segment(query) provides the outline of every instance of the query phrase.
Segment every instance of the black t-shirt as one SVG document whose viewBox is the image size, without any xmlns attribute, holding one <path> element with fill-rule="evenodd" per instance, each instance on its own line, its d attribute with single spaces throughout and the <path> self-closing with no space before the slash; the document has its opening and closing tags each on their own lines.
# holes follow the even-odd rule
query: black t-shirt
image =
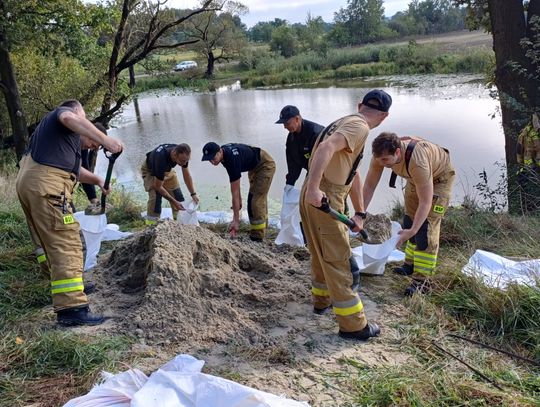
<svg viewBox="0 0 540 407">
<path fill-rule="evenodd" d="M 221 146 L 223 153 L 223 158 L 222 165 L 226 168 L 231 183 L 241 178 L 241 173 L 254 169 L 260 161 L 260 148 L 238 143 L 231 143 Z"/>
<path fill-rule="evenodd" d="M 308 171 L 308 164 L 313 148 L 318 136 L 324 127 L 316 123 L 306 120 L 302 120 L 302 128 L 300 133 L 289 133 L 286 142 L 286 155 L 288 171 L 286 178 L 286 185 L 294 185 L 300 175 L 302 168 Z"/>
<path fill-rule="evenodd" d="M 166 172 L 170 172 L 177 164 L 171 157 L 171 152 L 178 144 L 162 144 L 147 154 L 146 163 L 151 175 L 162 181 L 164 180 L 165 174 Z M 186 163 L 182 168 L 187 168 L 189 163 Z"/>
<path fill-rule="evenodd" d="M 81 154 L 81 145 L 80 136 L 66 127 L 60 122 L 59 117 L 61 113 L 66 111 L 73 112 L 72 108 L 64 107 L 59 107 L 46 115 L 39 124 L 32 135 L 29 145 L 29 151 L 34 161 L 41 164 L 61 169 L 70 173 L 79 174 Z"/>
</svg>

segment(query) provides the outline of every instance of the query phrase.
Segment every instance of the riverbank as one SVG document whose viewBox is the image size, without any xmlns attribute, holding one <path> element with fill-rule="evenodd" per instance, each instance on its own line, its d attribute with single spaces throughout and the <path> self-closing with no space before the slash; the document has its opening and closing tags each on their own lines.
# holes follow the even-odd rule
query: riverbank
<svg viewBox="0 0 540 407">
<path fill-rule="evenodd" d="M 140 233 L 149 233 L 162 243 L 159 250 L 167 250 L 166 241 L 183 256 L 193 255 L 193 280 L 208 283 L 197 297 L 175 292 L 176 301 L 186 301 L 197 309 L 206 301 L 222 300 L 219 313 L 210 313 L 209 320 L 231 313 L 228 321 L 238 324 L 259 321 L 260 325 L 250 325 L 250 334 L 241 327 L 231 330 L 201 326 L 194 336 L 179 342 L 172 336 L 161 341 L 162 328 L 152 328 L 143 318 L 139 334 L 116 327 L 114 320 L 101 327 L 69 329 L 56 329 L 50 303 L 47 278 L 40 275 L 34 260 L 25 221 L 14 192 L 15 169 L 8 167 L 0 178 L 0 293 L 0 406 L 58 406 L 72 397 L 85 393 L 96 380 L 101 369 L 118 372 L 133 366 L 149 373 L 179 352 L 188 352 L 208 362 L 203 371 L 267 391 L 310 402 L 312 406 L 395 405 L 427 405 L 438 406 L 477 405 L 535 406 L 540 393 L 539 370 L 525 363 L 446 335 L 456 333 L 529 358 L 540 359 L 540 296 L 538 287 L 513 286 L 505 291 L 485 287 L 479 280 L 462 275 L 461 268 L 476 249 L 486 249 L 505 256 L 540 258 L 540 243 L 536 237 L 540 220 L 490 213 L 473 206 L 451 209 L 443 223 L 438 273 L 433 293 L 426 297 L 402 298 L 406 280 L 387 269 L 382 277 L 362 277 L 361 295 L 369 318 L 382 324 L 382 336 L 362 345 L 337 339 L 335 322 L 332 315 L 318 317 L 311 314 L 309 294 L 309 255 L 304 248 L 279 247 L 269 241 L 261 246 L 243 238 L 230 242 L 223 226 L 212 226 L 194 235 L 190 241 L 204 241 L 209 250 L 186 251 L 162 234 L 168 229 L 166 223 L 155 229 L 144 229 L 138 215 L 142 205 L 128 194 L 117 192 L 110 200 L 116 208 L 108 215 L 109 220 Z M 137 235 L 131 240 L 105 246 L 97 268 L 88 276 L 98 283 L 98 292 L 89 297 L 98 309 L 119 305 L 110 300 L 120 290 L 111 279 L 119 278 L 122 253 L 144 255 L 151 249 L 147 243 L 134 251 Z M 435 344 L 456 354 L 501 386 L 501 391 L 440 351 Z M 149 259 L 156 267 L 155 280 L 150 274 L 146 288 L 134 292 L 143 299 L 150 293 L 167 256 Z M 216 284 L 227 274 L 220 265 L 224 258 L 230 258 L 226 266 L 235 276 L 246 280 L 232 281 L 227 292 Z M 285 277 L 299 285 L 293 293 L 281 283 Z M 252 314 L 237 305 L 248 300 Z M 249 291 L 263 288 L 265 295 L 253 296 Z M 192 328 L 189 314 L 182 317 L 182 322 Z M 207 278 L 215 268 L 216 279 Z M 268 339 L 265 343 L 256 342 L 259 337 Z M 164 293 L 166 287 L 161 284 L 158 292 Z M 177 312 L 189 311 L 181 306 Z"/>
<path fill-rule="evenodd" d="M 313 83 L 321 81 L 335 81 L 365 78 L 384 75 L 412 74 L 453 74 L 466 73 L 487 74 L 494 69 L 494 54 L 488 46 L 485 34 L 468 35 L 464 33 L 451 33 L 444 36 L 411 39 L 408 43 L 386 44 L 379 44 L 350 48 L 332 49 L 323 55 L 315 52 L 306 52 L 287 58 L 271 53 L 265 48 L 248 48 L 243 52 L 238 61 L 217 66 L 214 78 L 207 80 L 197 79 L 202 77 L 205 68 L 203 64 L 196 70 L 142 77 L 138 79 L 134 92 L 143 92 L 151 89 L 174 88 L 178 87 L 202 90 L 214 90 L 224 83 L 238 81 L 245 88 Z"/>
</svg>

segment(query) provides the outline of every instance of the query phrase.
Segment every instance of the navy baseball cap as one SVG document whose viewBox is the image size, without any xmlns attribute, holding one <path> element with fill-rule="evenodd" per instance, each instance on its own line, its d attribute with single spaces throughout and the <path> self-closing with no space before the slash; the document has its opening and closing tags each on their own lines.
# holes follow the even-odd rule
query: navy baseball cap
<svg viewBox="0 0 540 407">
<path fill-rule="evenodd" d="M 390 108 L 392 103 L 392 99 L 390 95 L 384 91 L 379 89 L 375 89 L 370 91 L 363 97 L 362 104 L 376 110 L 384 112 L 388 112 Z M 374 100 L 378 103 L 373 103 Z"/>
<path fill-rule="evenodd" d="M 274 123 L 278 124 L 282 124 L 285 123 L 290 119 L 300 114 L 299 110 L 296 106 L 288 105 L 281 110 L 279 119 Z"/>
<path fill-rule="evenodd" d="M 209 161 L 213 159 L 218 151 L 220 150 L 220 146 L 217 143 L 213 142 L 208 142 L 203 148 L 203 154 L 202 161 Z"/>
</svg>

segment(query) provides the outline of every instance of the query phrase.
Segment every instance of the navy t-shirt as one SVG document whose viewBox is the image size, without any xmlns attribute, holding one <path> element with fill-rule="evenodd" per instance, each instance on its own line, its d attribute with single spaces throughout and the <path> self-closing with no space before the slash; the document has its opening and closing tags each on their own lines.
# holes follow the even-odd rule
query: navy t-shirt
<svg viewBox="0 0 540 407">
<path fill-rule="evenodd" d="M 171 157 L 171 152 L 178 144 L 162 144 L 147 154 L 146 163 L 151 175 L 162 181 L 164 180 L 165 174 L 166 172 L 170 172 L 177 164 Z M 188 163 L 181 167 L 188 168 Z"/>
<path fill-rule="evenodd" d="M 226 168 L 231 183 L 241 178 L 241 173 L 254 169 L 260 161 L 260 148 L 250 146 L 245 144 L 235 143 L 231 143 L 221 146 L 223 153 L 223 158 L 222 165 Z"/>
<path fill-rule="evenodd" d="M 63 112 L 67 111 L 74 112 L 70 107 L 59 107 L 46 115 L 39 124 L 32 135 L 29 145 L 29 150 L 33 160 L 38 163 L 49 166 L 61 169 L 70 173 L 79 174 L 81 157 L 81 145 L 80 136 L 69 129 L 62 124 L 59 119 L 59 115 Z"/>
</svg>

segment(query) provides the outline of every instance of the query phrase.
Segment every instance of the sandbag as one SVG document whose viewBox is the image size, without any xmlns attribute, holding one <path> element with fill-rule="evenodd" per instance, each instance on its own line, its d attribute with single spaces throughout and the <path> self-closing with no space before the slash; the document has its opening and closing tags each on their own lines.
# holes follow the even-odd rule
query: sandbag
<svg viewBox="0 0 540 407">
<path fill-rule="evenodd" d="M 300 190 L 293 188 L 286 188 L 283 195 L 281 214 L 281 224 L 280 231 L 275 241 L 276 244 L 289 244 L 295 246 L 304 246 L 304 242 L 300 224 L 299 202 L 300 194 Z"/>
</svg>

